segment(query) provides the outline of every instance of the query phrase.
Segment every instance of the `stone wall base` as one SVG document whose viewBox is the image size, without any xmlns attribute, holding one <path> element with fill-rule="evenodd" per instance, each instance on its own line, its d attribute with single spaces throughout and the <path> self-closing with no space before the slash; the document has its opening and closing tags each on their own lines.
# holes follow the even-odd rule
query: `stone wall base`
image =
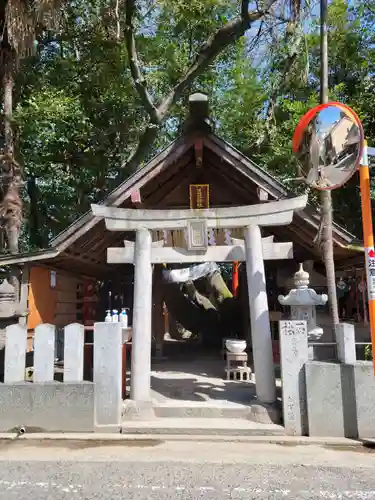
<svg viewBox="0 0 375 500">
<path fill-rule="evenodd" d="M 367 438 L 375 436 L 375 420 L 373 416 L 375 405 L 375 383 L 372 362 L 357 362 L 351 365 L 328 362 L 311 361 L 305 364 L 306 374 L 306 385 L 309 431 L 309 436 L 313 437 L 324 436 L 354 438 Z"/>
<path fill-rule="evenodd" d="M 0 432 L 16 432 L 23 426 L 26 432 L 94 432 L 94 384 L 90 382 L 71 383 L 67 382 L 46 382 L 40 383 L 21 382 L 17 383 L 0 384 Z"/>
</svg>

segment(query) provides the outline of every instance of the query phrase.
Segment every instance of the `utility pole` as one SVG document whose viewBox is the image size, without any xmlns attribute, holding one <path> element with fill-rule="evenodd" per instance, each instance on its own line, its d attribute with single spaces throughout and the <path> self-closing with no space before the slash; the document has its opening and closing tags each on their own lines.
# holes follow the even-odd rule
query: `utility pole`
<svg viewBox="0 0 375 500">
<path fill-rule="evenodd" d="M 328 6 L 328 0 L 320 0 L 320 100 L 322 105 L 328 102 L 328 37 L 327 28 Z"/>
<path fill-rule="evenodd" d="M 336 327 L 339 323 L 339 319 L 336 288 L 336 282 L 333 247 L 333 239 L 332 230 L 333 226 L 332 207 L 332 196 L 330 190 L 325 190 L 321 192 L 321 208 L 322 240 L 323 254 L 326 270 L 326 276 L 329 302 L 334 330 L 336 335 Z M 328 36 L 327 29 L 328 7 L 328 0 L 320 0 L 320 96 L 321 104 L 328 103 Z"/>
</svg>

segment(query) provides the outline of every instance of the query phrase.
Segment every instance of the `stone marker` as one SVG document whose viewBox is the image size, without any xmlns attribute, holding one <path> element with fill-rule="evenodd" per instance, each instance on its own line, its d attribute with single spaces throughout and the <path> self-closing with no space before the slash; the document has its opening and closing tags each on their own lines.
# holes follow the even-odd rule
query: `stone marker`
<svg viewBox="0 0 375 500">
<path fill-rule="evenodd" d="M 26 350 L 27 348 L 27 331 L 26 327 L 16 324 L 6 327 L 6 333 L 5 364 L 4 369 L 4 382 L 7 383 L 25 381 Z"/>
<path fill-rule="evenodd" d="M 34 369 L 33 382 L 49 382 L 54 380 L 55 341 L 55 326 L 50 324 L 40 324 L 35 328 L 34 339 Z"/>
<path fill-rule="evenodd" d="M 307 327 L 306 321 L 293 321 L 279 321 L 280 340 L 281 369 L 283 393 L 282 398 L 285 430 L 287 435 L 303 436 L 308 434 L 307 403 L 306 396 L 305 365 L 308 359 Z"/>
<path fill-rule="evenodd" d="M 79 382 L 83 380 L 84 360 L 84 327 L 82 324 L 74 323 L 66 326 L 64 330 L 64 382 Z"/>
<path fill-rule="evenodd" d="M 94 325 L 94 373 L 93 380 L 95 384 L 95 425 L 99 426 L 114 425 L 119 425 L 121 421 L 122 399 L 122 332 L 121 323 L 109 323 L 101 322 Z"/>
<path fill-rule="evenodd" d="M 342 323 L 336 326 L 337 330 L 337 342 L 338 358 L 341 363 L 350 364 L 355 364 L 356 362 L 355 332 L 355 328 L 353 324 Z"/>
</svg>

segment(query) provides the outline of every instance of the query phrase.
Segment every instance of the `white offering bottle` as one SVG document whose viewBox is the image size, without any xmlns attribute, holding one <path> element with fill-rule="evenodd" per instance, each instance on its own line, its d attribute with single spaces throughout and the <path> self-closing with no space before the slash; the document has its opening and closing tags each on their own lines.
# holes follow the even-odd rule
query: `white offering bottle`
<svg viewBox="0 0 375 500">
<path fill-rule="evenodd" d="M 128 326 L 128 316 L 126 310 L 128 308 L 122 308 L 120 316 L 120 321 L 122 325 L 123 328 L 127 328 Z"/>
</svg>

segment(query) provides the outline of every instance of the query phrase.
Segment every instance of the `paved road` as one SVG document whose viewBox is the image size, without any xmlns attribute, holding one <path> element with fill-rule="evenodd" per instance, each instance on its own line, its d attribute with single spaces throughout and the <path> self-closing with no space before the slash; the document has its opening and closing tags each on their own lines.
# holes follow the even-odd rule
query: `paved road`
<svg viewBox="0 0 375 500">
<path fill-rule="evenodd" d="M 336 450 L 315 446 L 284 446 L 275 444 L 188 442 L 165 442 L 156 441 L 109 443 L 45 443 L 41 445 L 20 441 L 11 443 L 0 443 L 0 500 L 39 500 L 82 499 L 103 500 L 132 499 L 136 500 L 257 499 L 342 499 L 375 500 L 375 453 L 362 451 Z"/>
</svg>

